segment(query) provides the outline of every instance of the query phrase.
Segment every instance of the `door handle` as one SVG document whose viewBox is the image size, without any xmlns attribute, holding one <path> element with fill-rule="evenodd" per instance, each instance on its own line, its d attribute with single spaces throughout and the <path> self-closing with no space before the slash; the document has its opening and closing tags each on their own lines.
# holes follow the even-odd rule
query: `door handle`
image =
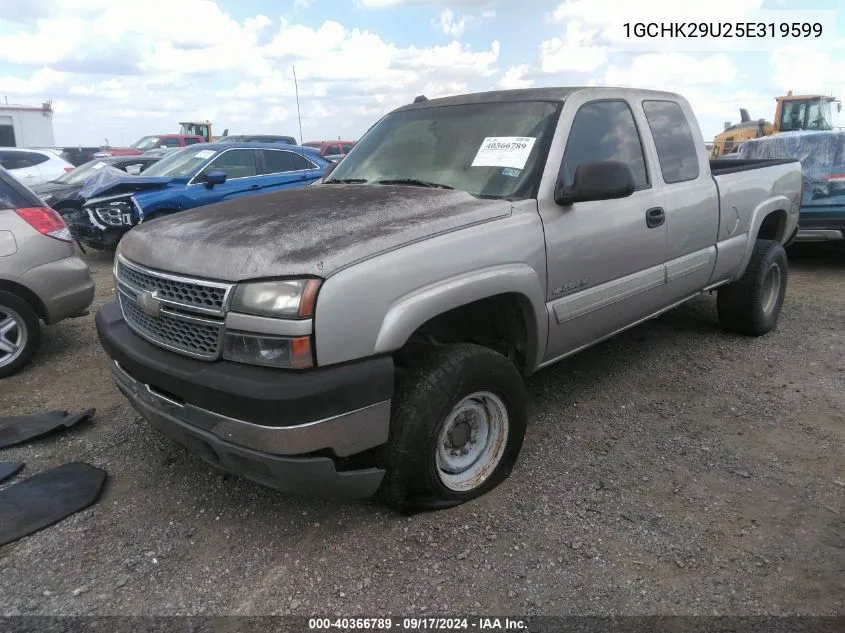
<svg viewBox="0 0 845 633">
<path fill-rule="evenodd" d="M 655 228 L 664 224 L 665 220 L 665 212 L 663 208 L 656 207 L 646 210 L 646 223 L 649 228 Z"/>
</svg>

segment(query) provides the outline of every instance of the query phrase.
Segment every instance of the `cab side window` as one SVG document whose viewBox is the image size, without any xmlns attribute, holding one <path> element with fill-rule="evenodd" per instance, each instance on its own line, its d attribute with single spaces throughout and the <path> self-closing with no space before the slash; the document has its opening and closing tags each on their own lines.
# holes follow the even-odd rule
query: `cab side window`
<svg viewBox="0 0 845 633">
<path fill-rule="evenodd" d="M 257 176 L 257 169 L 254 151 L 251 149 L 243 149 L 241 150 L 230 150 L 223 153 L 210 163 L 202 172 L 207 173 L 213 171 L 222 171 L 226 173 L 228 179 Z"/>
<path fill-rule="evenodd" d="M 698 151 L 686 118 L 679 104 L 671 101 L 644 101 L 642 105 L 654 140 L 664 181 L 668 184 L 682 182 L 697 179 L 700 173 Z M 726 142 L 726 152 L 728 147 Z"/>
<path fill-rule="evenodd" d="M 580 107 L 574 118 L 567 142 L 561 169 L 561 176 L 567 186 L 572 186 L 578 166 L 585 163 L 605 161 L 619 161 L 625 163 L 631 170 L 637 190 L 649 188 L 650 186 L 641 139 L 631 109 L 625 101 L 617 100 L 589 102 Z"/>
</svg>

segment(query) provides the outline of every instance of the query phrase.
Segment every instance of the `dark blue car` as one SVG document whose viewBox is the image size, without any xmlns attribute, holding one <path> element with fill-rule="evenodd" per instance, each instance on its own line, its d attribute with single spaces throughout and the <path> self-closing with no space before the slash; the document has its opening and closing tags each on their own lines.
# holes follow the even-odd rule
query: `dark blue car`
<svg viewBox="0 0 845 633">
<path fill-rule="evenodd" d="M 87 182 L 80 193 L 87 200 L 82 210 L 68 217 L 68 223 L 75 238 L 82 244 L 103 250 L 113 250 L 123 235 L 139 223 L 174 213 L 223 201 L 309 185 L 318 180 L 330 164 L 313 149 L 301 146 L 260 143 L 230 143 L 199 144 L 177 151 L 150 167 L 140 176 L 130 176 L 117 170 L 105 170 Z"/>
</svg>

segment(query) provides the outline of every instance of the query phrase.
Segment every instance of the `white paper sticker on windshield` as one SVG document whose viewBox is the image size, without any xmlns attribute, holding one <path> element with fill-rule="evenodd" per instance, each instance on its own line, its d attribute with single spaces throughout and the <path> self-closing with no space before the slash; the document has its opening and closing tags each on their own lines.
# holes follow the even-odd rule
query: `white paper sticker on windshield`
<svg viewBox="0 0 845 633">
<path fill-rule="evenodd" d="M 210 157 L 214 155 L 214 151 L 210 150 L 203 150 L 196 153 L 195 156 L 197 158 L 205 159 Z"/>
<path fill-rule="evenodd" d="M 535 142 L 536 137 L 486 137 L 483 141 L 472 164 L 473 167 L 507 167 L 515 169 L 523 169 L 526 163 Z"/>
<path fill-rule="evenodd" d="M 106 166 L 106 164 L 101 162 L 99 162 L 92 166 L 92 169 L 97 170 L 101 169 Z"/>
</svg>

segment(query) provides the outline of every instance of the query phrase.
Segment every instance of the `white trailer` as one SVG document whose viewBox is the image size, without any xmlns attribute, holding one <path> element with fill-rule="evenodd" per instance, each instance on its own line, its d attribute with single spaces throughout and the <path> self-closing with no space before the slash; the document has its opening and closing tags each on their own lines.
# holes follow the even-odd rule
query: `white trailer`
<svg viewBox="0 0 845 633">
<path fill-rule="evenodd" d="M 39 106 L 0 104 L 0 147 L 28 147 L 39 148 L 53 147 L 55 143 L 52 118 L 53 114 L 52 105 L 48 101 Z"/>
</svg>

